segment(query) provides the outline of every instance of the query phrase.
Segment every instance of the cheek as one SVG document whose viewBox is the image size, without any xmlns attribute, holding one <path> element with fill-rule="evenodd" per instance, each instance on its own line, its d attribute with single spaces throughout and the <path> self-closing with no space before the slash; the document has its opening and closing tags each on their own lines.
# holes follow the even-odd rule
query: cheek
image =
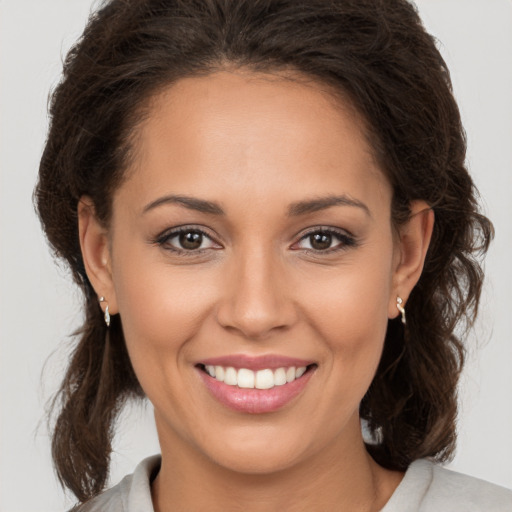
<svg viewBox="0 0 512 512">
<path fill-rule="evenodd" d="M 115 279 L 118 304 L 127 348 L 132 365 L 139 382 L 146 395 L 157 411 L 164 411 L 169 423 L 184 437 L 188 437 L 186 425 L 190 409 L 199 408 L 201 404 L 193 404 L 198 397 L 189 393 L 191 387 L 189 367 L 193 358 L 191 354 L 194 344 L 189 342 L 195 338 L 209 316 L 209 312 L 214 299 L 208 291 L 212 286 L 204 286 L 204 277 L 193 271 L 173 270 L 171 266 L 142 259 L 138 259 L 126 252 L 117 265 Z"/>
<path fill-rule="evenodd" d="M 195 270 L 182 267 L 179 271 L 162 262 L 159 255 L 155 259 L 155 251 L 142 250 L 120 251 L 114 262 L 114 280 L 118 305 L 128 350 L 135 369 L 143 363 L 149 367 L 149 359 L 154 364 L 168 364 L 173 361 L 177 363 L 180 357 L 186 357 L 186 341 L 194 336 L 208 314 L 212 298 L 204 284 L 204 279 Z"/>
<path fill-rule="evenodd" d="M 369 258 L 365 256 L 355 259 L 351 264 L 331 275 L 326 276 L 325 280 L 318 282 L 315 287 L 309 287 L 310 303 L 310 315 L 319 331 L 321 331 L 326 339 L 332 340 L 333 348 L 339 348 L 344 350 L 351 349 L 355 350 L 376 337 L 384 337 L 388 316 L 388 304 L 392 286 L 391 258 L 387 260 L 377 259 L 370 254 Z"/>
<path fill-rule="evenodd" d="M 390 250 L 388 259 L 382 257 L 382 251 L 375 253 L 371 251 L 363 253 L 344 268 L 318 282 L 316 287 L 310 287 L 310 306 L 304 314 L 324 342 L 327 364 L 331 373 L 331 399 L 341 400 L 351 397 L 351 407 L 356 407 L 366 392 L 373 378 L 381 357 L 388 321 L 388 303 L 392 288 L 392 251 Z"/>
</svg>

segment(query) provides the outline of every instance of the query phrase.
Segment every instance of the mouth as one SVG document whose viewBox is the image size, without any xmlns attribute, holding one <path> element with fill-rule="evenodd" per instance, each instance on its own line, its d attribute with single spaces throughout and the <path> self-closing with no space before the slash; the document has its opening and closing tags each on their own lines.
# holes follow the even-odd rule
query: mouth
<svg viewBox="0 0 512 512">
<path fill-rule="evenodd" d="M 275 367 L 260 367 L 256 369 L 218 364 L 208 364 L 200 363 L 196 365 L 200 378 L 213 397 L 224 406 L 238 412 L 252 414 L 259 414 L 275 412 L 284 407 L 303 392 L 318 366 L 316 363 L 306 364 L 302 361 L 297 365 L 286 365 Z"/>
<path fill-rule="evenodd" d="M 277 386 L 283 386 L 291 383 L 300 378 L 305 374 L 312 371 L 316 368 L 317 364 L 311 364 L 304 366 L 284 366 L 276 369 L 266 368 L 258 370 L 253 370 L 246 368 L 236 368 L 231 366 L 213 365 L 198 364 L 197 367 L 212 378 L 229 386 L 234 386 L 245 389 L 253 389 L 266 390 L 271 389 Z"/>
</svg>

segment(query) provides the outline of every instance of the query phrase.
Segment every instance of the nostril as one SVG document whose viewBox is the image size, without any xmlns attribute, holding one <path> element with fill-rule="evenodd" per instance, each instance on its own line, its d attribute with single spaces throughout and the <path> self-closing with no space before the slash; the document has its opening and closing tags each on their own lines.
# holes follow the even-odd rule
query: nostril
<svg viewBox="0 0 512 512">
<path fill-rule="evenodd" d="M 293 303 L 271 286 L 266 286 L 254 284 L 242 284 L 226 296 L 224 300 L 220 301 L 215 313 L 217 321 L 227 332 L 253 340 L 261 340 L 278 331 L 282 332 L 296 323 L 298 316 Z"/>
</svg>

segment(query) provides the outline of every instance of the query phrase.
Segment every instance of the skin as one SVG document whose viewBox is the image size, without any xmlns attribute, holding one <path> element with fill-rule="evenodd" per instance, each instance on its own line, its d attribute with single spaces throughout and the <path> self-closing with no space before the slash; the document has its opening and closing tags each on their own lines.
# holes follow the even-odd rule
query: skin
<svg viewBox="0 0 512 512">
<path fill-rule="evenodd" d="M 112 219 L 108 228 L 97 221 L 91 201 L 85 196 L 79 204 L 80 237 L 86 269 L 98 296 L 105 295 L 111 314 L 121 314 L 127 346 L 135 372 L 154 409 L 162 456 L 162 467 L 151 489 L 156 510 L 266 511 L 381 510 L 404 475 L 380 468 L 364 450 L 358 408 L 379 363 L 388 319 L 397 317 L 396 296 L 406 299 L 419 278 L 433 227 L 433 214 L 423 201 L 413 202 L 411 220 L 396 233 L 390 219 L 392 188 L 375 162 L 357 114 L 317 84 L 240 70 L 181 80 L 153 98 L 150 114 L 136 133 L 136 155 L 125 180 L 114 194 Z M 231 410 L 215 400 L 198 377 L 196 361 L 228 354 L 277 354 L 314 361 L 318 365 L 302 393 L 277 412 L 252 415 Z M 161 236 L 180 225 L 199 228 L 207 234 L 200 249 L 178 254 L 179 239 Z M 214 202 L 224 214 L 201 212 L 179 203 L 150 204 L 172 194 Z M 358 204 L 339 204 L 290 216 L 292 204 L 334 196 L 345 197 Z M 310 229 L 335 229 L 329 249 L 312 250 Z"/>
</svg>

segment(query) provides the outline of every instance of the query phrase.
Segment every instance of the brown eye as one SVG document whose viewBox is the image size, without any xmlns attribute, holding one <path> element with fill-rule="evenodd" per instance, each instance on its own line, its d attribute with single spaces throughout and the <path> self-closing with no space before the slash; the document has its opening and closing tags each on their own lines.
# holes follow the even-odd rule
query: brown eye
<svg viewBox="0 0 512 512">
<path fill-rule="evenodd" d="M 189 231 L 187 232 L 183 232 L 179 234 L 179 244 L 183 249 L 188 250 L 192 250 L 199 249 L 203 242 L 203 233 L 196 231 Z"/>
<path fill-rule="evenodd" d="M 168 250 L 185 255 L 187 254 L 191 255 L 210 249 L 218 249 L 223 248 L 213 240 L 209 235 L 198 229 L 184 227 L 175 229 L 162 235 L 155 240 L 156 243 L 166 250 Z"/>
<path fill-rule="evenodd" d="M 327 233 L 316 233 L 309 236 L 310 245 L 312 249 L 322 251 L 320 250 L 325 250 L 330 248 L 332 243 L 332 235 Z"/>
<path fill-rule="evenodd" d="M 332 228 L 320 228 L 317 230 L 311 231 L 303 236 L 292 248 L 295 249 L 301 249 L 312 252 L 329 254 L 334 252 L 356 246 L 356 243 L 354 237 L 346 232 Z"/>
</svg>

